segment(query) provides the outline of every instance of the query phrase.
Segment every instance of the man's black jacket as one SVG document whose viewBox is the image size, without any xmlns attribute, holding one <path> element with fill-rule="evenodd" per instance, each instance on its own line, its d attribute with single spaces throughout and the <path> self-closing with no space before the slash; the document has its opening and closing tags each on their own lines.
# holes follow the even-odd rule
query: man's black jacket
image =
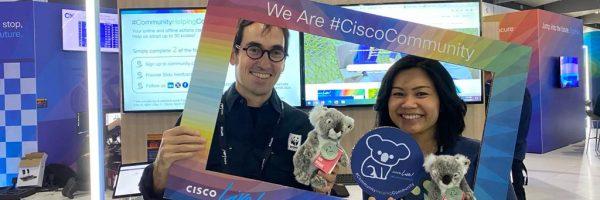
<svg viewBox="0 0 600 200">
<path fill-rule="evenodd" d="M 220 117 L 217 122 L 207 164 L 207 170 L 215 171 L 243 177 L 250 178 L 306 190 L 311 188 L 299 183 L 294 179 L 292 159 L 296 148 L 306 140 L 308 132 L 313 129 L 306 113 L 289 105 L 281 100 L 274 90 L 270 98 L 259 108 L 254 108 L 247 106 L 246 101 L 237 91 L 234 84 L 222 95 L 224 106 L 224 121 Z M 162 199 L 162 194 L 157 195 L 153 189 L 153 166 L 151 163 L 145 170 L 139 185 L 145 199 Z M 230 148 L 228 155 L 228 165 L 223 164 L 223 160 L 219 134 L 220 126 L 224 127 L 227 144 Z M 272 152 L 264 168 L 261 172 L 261 164 L 271 135 L 273 139 Z M 292 141 L 300 137 L 301 143 Z M 177 121 L 176 126 L 180 124 L 181 116 Z"/>
</svg>

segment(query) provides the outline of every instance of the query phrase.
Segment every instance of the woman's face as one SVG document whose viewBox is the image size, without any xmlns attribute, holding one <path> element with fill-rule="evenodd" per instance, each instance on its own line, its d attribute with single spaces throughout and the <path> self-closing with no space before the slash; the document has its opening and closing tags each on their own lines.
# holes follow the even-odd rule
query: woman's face
<svg viewBox="0 0 600 200">
<path fill-rule="evenodd" d="M 439 109 L 440 105 L 439 98 L 433 83 L 425 71 L 419 68 L 412 68 L 407 70 L 400 72 L 394 79 L 390 96 L 388 103 L 389 115 L 395 125 L 405 131 L 411 134 L 422 134 L 435 133 L 437 120 L 439 115 Z"/>
</svg>

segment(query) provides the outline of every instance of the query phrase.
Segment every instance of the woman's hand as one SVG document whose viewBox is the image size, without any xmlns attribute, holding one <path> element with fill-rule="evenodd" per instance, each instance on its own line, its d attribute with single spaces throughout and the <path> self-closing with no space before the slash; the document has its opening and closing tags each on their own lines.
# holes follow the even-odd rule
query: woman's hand
<svg viewBox="0 0 600 200">
<path fill-rule="evenodd" d="M 313 188 L 314 191 L 320 193 L 326 194 L 330 194 L 331 191 L 335 183 L 339 169 L 339 165 L 336 165 L 334 169 L 331 174 L 327 174 L 324 172 L 320 170 L 318 170 L 318 172 L 317 176 L 320 176 L 326 180 L 326 185 L 322 188 Z"/>
</svg>

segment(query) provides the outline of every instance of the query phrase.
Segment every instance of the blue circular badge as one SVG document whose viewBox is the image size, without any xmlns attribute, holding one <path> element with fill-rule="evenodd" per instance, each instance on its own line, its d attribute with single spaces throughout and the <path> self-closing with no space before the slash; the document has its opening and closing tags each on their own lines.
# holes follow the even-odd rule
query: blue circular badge
<svg viewBox="0 0 600 200">
<path fill-rule="evenodd" d="M 419 185 L 418 181 L 424 173 L 423 165 L 424 159 L 421 151 L 415 140 L 408 134 L 397 128 L 391 127 L 381 127 L 370 131 L 361 138 L 353 149 L 351 160 L 351 167 L 354 179 L 362 189 L 365 192 L 377 199 L 386 199 L 389 197 L 399 198 L 405 196 L 412 191 L 415 186 Z"/>
</svg>

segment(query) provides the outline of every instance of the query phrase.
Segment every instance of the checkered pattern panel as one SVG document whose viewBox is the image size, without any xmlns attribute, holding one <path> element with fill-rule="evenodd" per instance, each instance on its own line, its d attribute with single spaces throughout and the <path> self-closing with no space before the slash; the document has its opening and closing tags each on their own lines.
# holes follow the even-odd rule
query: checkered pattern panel
<svg viewBox="0 0 600 200">
<path fill-rule="evenodd" d="M 36 87 L 35 68 L 32 62 L 0 62 L 0 187 L 8 186 L 12 185 L 11 179 L 18 176 L 18 166 L 21 157 L 30 152 L 37 152 L 37 121 L 36 98 Z"/>
</svg>

